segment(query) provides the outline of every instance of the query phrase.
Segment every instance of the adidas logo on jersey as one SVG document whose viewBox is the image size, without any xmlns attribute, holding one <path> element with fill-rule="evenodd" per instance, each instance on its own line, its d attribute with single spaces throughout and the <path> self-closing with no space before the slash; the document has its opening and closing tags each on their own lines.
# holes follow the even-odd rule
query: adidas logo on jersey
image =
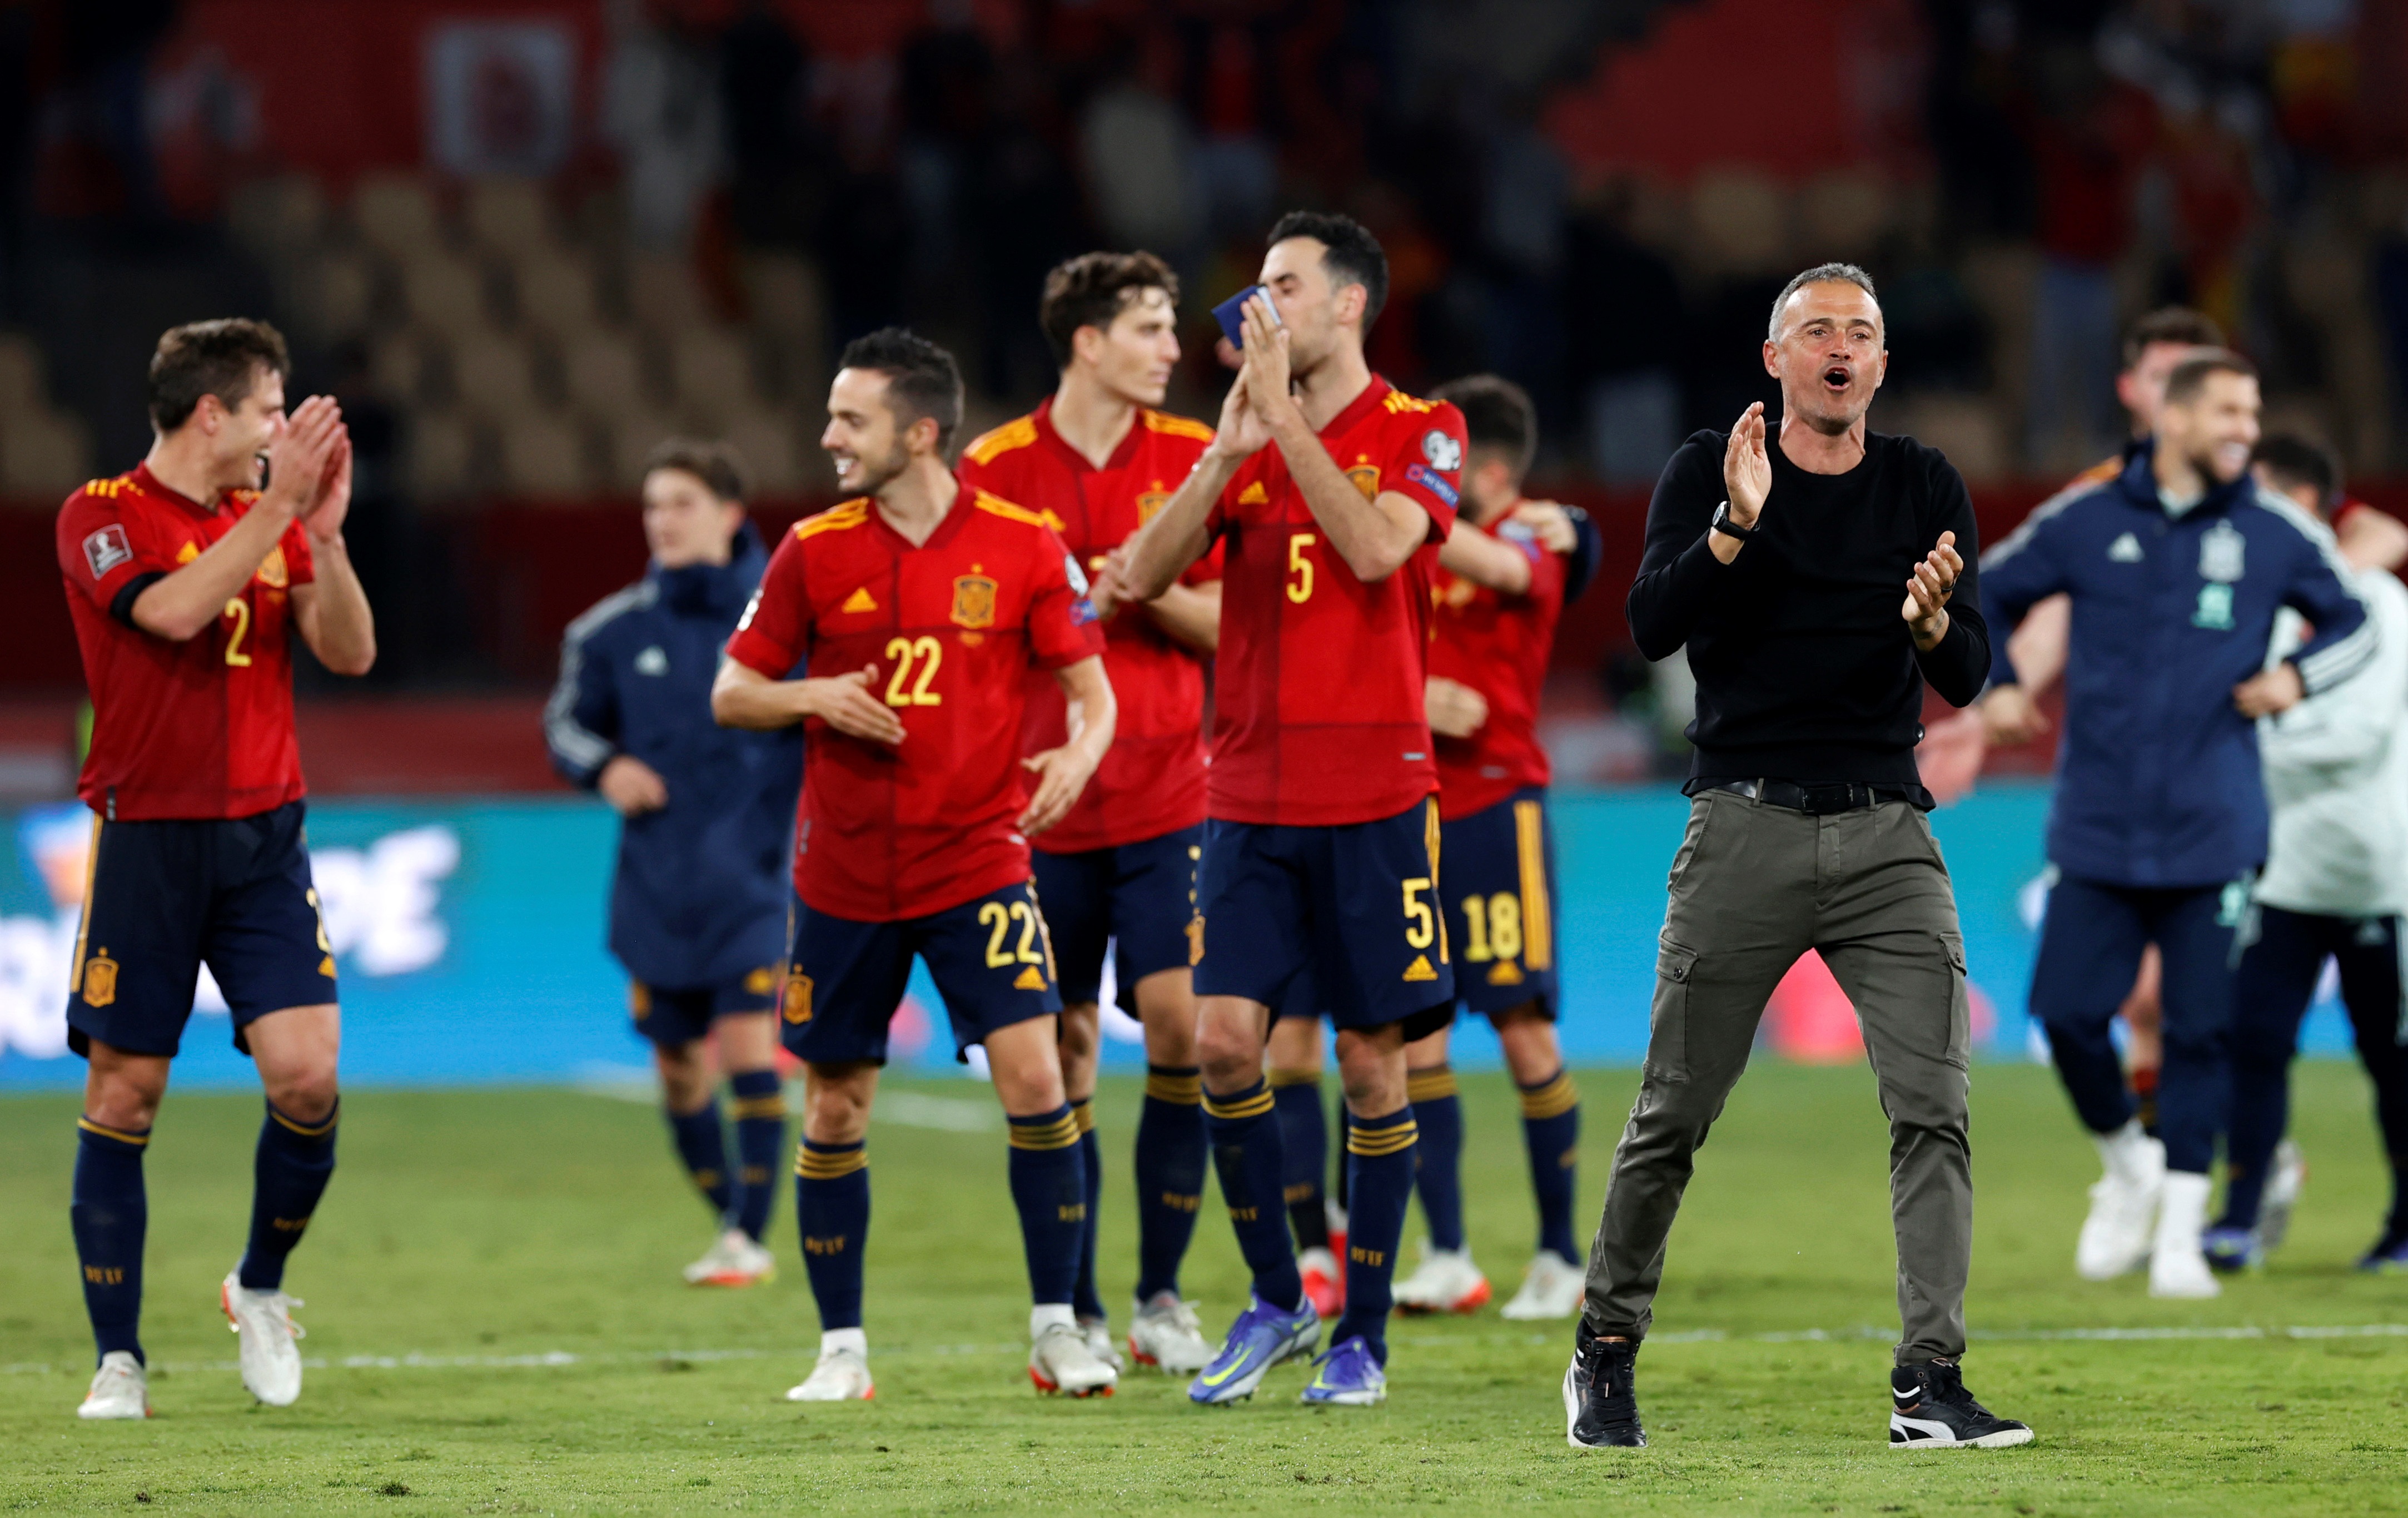
<svg viewBox="0 0 2408 1518">
<path fill-rule="evenodd" d="M 2127 531 L 2116 538 L 2108 548 L 2107 556 L 2111 562 L 2126 563 L 2140 562 L 2143 557 L 2143 551 L 2137 538 L 2133 533 Z"/>
<path fill-rule="evenodd" d="M 1402 979 L 1407 982 L 1421 982 L 1435 981 L 1438 976 L 1426 955 L 1417 955 L 1402 974 Z"/>
<path fill-rule="evenodd" d="M 1013 983 L 1013 990 L 1041 991 L 1046 989 L 1046 979 L 1037 966 L 1031 965 L 1025 968 Z"/>
<path fill-rule="evenodd" d="M 840 607 L 840 614 L 861 614 L 877 612 L 879 604 L 864 586 L 855 589 Z"/>
</svg>

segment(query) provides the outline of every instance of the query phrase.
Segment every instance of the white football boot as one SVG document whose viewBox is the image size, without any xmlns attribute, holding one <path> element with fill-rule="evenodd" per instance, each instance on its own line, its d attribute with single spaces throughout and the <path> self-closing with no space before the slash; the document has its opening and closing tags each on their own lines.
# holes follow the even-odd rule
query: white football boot
<svg viewBox="0 0 2408 1518">
<path fill-rule="evenodd" d="M 691 1285 L 733 1288 L 741 1288 L 768 1282 L 776 1277 L 776 1262 L 773 1253 L 738 1228 L 726 1229 L 703 1256 L 682 1269 L 683 1279 Z"/>
<path fill-rule="evenodd" d="M 1515 1321 L 1560 1320 L 1570 1317 L 1581 1308 L 1584 1299 L 1584 1269 L 1551 1251 L 1542 1249 L 1534 1255 L 1519 1292 L 1500 1310 L 1500 1317 Z"/>
<path fill-rule="evenodd" d="M 147 1395 L 147 1370 L 131 1352 L 118 1351 L 104 1355 L 77 1414 L 83 1420 L 121 1420 L 148 1418 L 151 1415 Z"/>
<path fill-rule="evenodd" d="M 2166 1174 L 2163 1144 L 2147 1136 L 2135 1118 L 2114 1133 L 2094 1138 L 2105 1168 L 2101 1179 L 2090 1188 L 2091 1207 L 2077 1241 L 2077 1274 L 2090 1280 L 2110 1280 L 2140 1266 L 2149 1256 Z"/>
<path fill-rule="evenodd" d="M 2285 1238 L 2307 1176 L 2307 1165 L 2298 1145 L 2286 1137 L 2280 1141 L 2272 1154 L 2269 1176 L 2261 1193 L 2258 1228 L 2261 1256 L 2276 1248 Z"/>
<path fill-rule="evenodd" d="M 786 1392 L 786 1400 L 796 1402 L 827 1402 L 873 1399 L 874 1386 L 867 1361 L 866 1336 L 857 1328 L 824 1332 L 821 1350 L 814 1368 L 805 1381 Z"/>
<path fill-rule="evenodd" d="M 1068 1307 L 1032 1308 L 1032 1345 L 1027 1365 L 1030 1379 L 1040 1392 L 1080 1397 L 1113 1395 L 1119 1374 L 1112 1364 L 1095 1355 L 1077 1322 L 1069 1320 Z"/>
<path fill-rule="evenodd" d="M 2201 1299 L 2219 1296 L 2221 1288 L 2206 1260 L 2201 1244 L 2201 1234 L 2205 1224 L 2211 1183 L 2206 1174 L 2170 1171 L 2164 1176 L 2161 1205 L 2150 1263 L 2148 1294 L 2154 1297 Z"/>
<path fill-rule="evenodd" d="M 1125 1367 L 1122 1352 L 1111 1331 L 1108 1317 L 1082 1317 L 1077 1318 L 1077 1325 L 1091 1353 L 1112 1367 L 1116 1372 Z"/>
<path fill-rule="evenodd" d="M 1201 1335 L 1199 1319 L 1193 1304 L 1181 1300 L 1173 1291 L 1163 1291 L 1148 1302 L 1137 1304 L 1127 1340 L 1129 1353 L 1140 1364 L 1155 1366 L 1169 1375 L 1192 1375 L 1211 1365 L 1217 1349 Z"/>
<path fill-rule="evenodd" d="M 1473 1313 L 1489 1301 L 1493 1291 L 1488 1280 L 1473 1263 L 1468 1248 L 1449 1251 L 1433 1248 L 1424 1239 L 1421 1263 L 1411 1276 L 1394 1284 L 1393 1298 L 1398 1310 L 1408 1313 Z"/>
<path fill-rule="evenodd" d="M 239 1336 L 238 1362 L 243 1384 L 261 1403 L 280 1408 L 294 1403 L 301 1390 L 303 1367 L 296 1342 L 307 1331 L 291 1320 L 290 1311 L 305 1304 L 280 1291 L 254 1292 L 241 1286 L 237 1272 L 230 1272 L 222 1284 L 221 1303 L 232 1330 Z"/>
</svg>

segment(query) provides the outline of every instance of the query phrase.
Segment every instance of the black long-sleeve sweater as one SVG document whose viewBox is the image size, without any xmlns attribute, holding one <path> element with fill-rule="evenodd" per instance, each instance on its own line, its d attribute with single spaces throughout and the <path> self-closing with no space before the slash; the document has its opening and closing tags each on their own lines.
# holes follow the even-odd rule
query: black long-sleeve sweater
<svg viewBox="0 0 2408 1518">
<path fill-rule="evenodd" d="M 1750 778 L 1920 786 L 1914 759 L 1925 680 L 1953 705 L 1965 706 L 1980 693 L 1990 663 L 1989 633 L 1980 614 L 1974 513 L 1963 480 L 1940 452 L 1904 437 L 1869 434 L 1865 460 L 1843 475 L 1820 475 L 1799 469 L 1769 439 L 1772 483 L 1753 540 L 1726 566 L 1710 551 L 1709 523 L 1727 494 L 1721 473 L 1727 435 L 1711 430 L 1696 433 L 1668 462 L 1651 502 L 1641 566 L 1627 600 L 1628 620 L 1641 651 L 1653 660 L 1686 646 L 1698 687 L 1691 785 Z M 1966 563 L 1949 603 L 1950 629 L 1930 652 L 1917 651 L 1901 613 L 1910 576 L 1945 530 Z"/>
</svg>

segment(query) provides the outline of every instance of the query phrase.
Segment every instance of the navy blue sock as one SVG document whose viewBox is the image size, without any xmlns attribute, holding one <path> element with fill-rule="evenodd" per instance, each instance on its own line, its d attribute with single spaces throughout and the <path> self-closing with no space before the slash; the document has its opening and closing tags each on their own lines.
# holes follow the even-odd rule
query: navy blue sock
<svg viewBox="0 0 2408 1518">
<path fill-rule="evenodd" d="M 1434 1250 L 1461 1251 L 1465 1238 L 1460 1172 L 1463 1134 L 1457 1082 L 1450 1066 L 1442 1065 L 1408 1074 L 1408 1096 L 1418 1135 L 1415 1181 Z"/>
<path fill-rule="evenodd" d="M 1328 1159 L 1328 1132 L 1320 1101 L 1319 1075 L 1312 1072 L 1272 1071 L 1268 1078 L 1277 1116 L 1284 1159 L 1283 1194 L 1297 1251 L 1329 1247 L 1328 1221 L 1323 1180 Z"/>
<path fill-rule="evenodd" d="M 774 1205 L 776 1169 L 785 1140 L 785 1108 L 781 1081 L 774 1070 L 736 1072 L 730 1078 L 738 1164 L 738 1183 L 733 1207 L 735 1224 L 757 1243 L 764 1237 Z"/>
<path fill-rule="evenodd" d="M 1280 1193 L 1285 1164 L 1274 1101 L 1265 1082 L 1258 1080 L 1246 1089 L 1224 1096 L 1207 1092 L 1203 1104 L 1216 1172 L 1242 1254 L 1252 1273 L 1254 1291 L 1274 1308 L 1293 1313 L 1303 1302 L 1303 1289 L 1283 1210 L 1269 1204 Z"/>
<path fill-rule="evenodd" d="M 1097 1233 L 1101 1185 L 1100 1147 L 1094 1130 L 1091 1099 L 1084 1099 L 1069 1104 L 1080 1133 L 1079 1145 L 1082 1170 L 1084 1215 L 1079 1265 L 1072 1299 L 1076 1316 L 1099 1320 L 1107 1315 L 1096 1290 Z"/>
<path fill-rule="evenodd" d="M 256 1149 L 254 1201 L 248 1248 L 238 1268 L 239 1284 L 252 1291 L 275 1291 L 280 1287 L 286 1257 L 298 1243 L 334 1172 L 339 1104 L 316 1123 L 301 1123 L 268 1103 Z"/>
<path fill-rule="evenodd" d="M 123 1350 L 143 1360 L 138 1333 L 147 1210 L 141 1158 L 150 1135 L 106 1128 L 83 1118 L 79 1124 L 79 1149 L 71 1197 L 71 1224 L 82 1275 L 84 1295 L 99 1357 Z"/>
<path fill-rule="evenodd" d="M 1377 1360 L 1384 1366 L 1387 1353 L 1383 1329 L 1392 1306 L 1393 1273 L 1413 1182 L 1417 1134 L 1412 1106 L 1377 1119 L 1354 1118 L 1347 1135 L 1350 1198 L 1345 1310 L 1329 1341 L 1332 1347 L 1354 1336 L 1365 1338 Z"/>
<path fill-rule="evenodd" d="M 695 1112 L 682 1115 L 665 1107 L 665 1113 L 678 1152 L 694 1181 L 717 1215 L 725 1220 L 734 1194 L 727 1171 L 724 1139 L 718 1103 L 714 1096 Z"/>
<path fill-rule="evenodd" d="M 1209 1147 L 1202 1120 L 1200 1077 L 1197 1068 L 1149 1065 L 1134 1154 L 1140 1243 L 1140 1269 L 1135 1296 L 1143 1303 L 1164 1291 L 1177 1293 L 1180 1267 L 1192 1238 L 1200 1204 Z"/>
<path fill-rule="evenodd" d="M 1567 1070 L 1559 1069 L 1555 1076 L 1534 1086 L 1517 1086 L 1522 1105 L 1524 1134 L 1539 1222 L 1538 1246 L 1577 1265 L 1585 1260 L 1585 1251 L 1575 1249 L 1571 1221 L 1576 1186 L 1580 1118 L 1578 1091 Z"/>
<path fill-rule="evenodd" d="M 870 1191 L 865 1143 L 822 1146 L 806 1139 L 799 1145 L 796 1167 L 796 1221 L 808 1275 L 824 1331 L 861 1327 L 865 1249 L 870 1211 Z"/>
<path fill-rule="evenodd" d="M 1039 1306 L 1072 1303 L 1088 1211 L 1077 1119 L 1067 1102 L 1051 1112 L 1025 1117 L 1009 1116 L 1009 1183 L 1021 1221 L 1033 1303 Z"/>
</svg>

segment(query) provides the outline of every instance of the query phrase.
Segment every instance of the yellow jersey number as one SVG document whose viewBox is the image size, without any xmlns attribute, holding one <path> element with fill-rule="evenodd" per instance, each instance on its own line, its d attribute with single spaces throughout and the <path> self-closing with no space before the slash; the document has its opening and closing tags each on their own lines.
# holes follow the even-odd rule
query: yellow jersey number
<svg viewBox="0 0 2408 1518">
<path fill-rule="evenodd" d="M 251 655 L 242 649 L 251 627 L 251 612 L 250 604 L 240 597 L 228 600 L 222 614 L 235 618 L 235 625 L 230 633 L 224 654 L 225 664 L 235 667 L 248 667 L 253 663 Z"/>
<path fill-rule="evenodd" d="M 1314 586 L 1314 565 L 1303 551 L 1317 542 L 1314 533 L 1297 532 L 1290 535 L 1288 545 L 1287 570 L 1289 577 L 1283 585 L 1287 598 L 1293 603 L 1303 603 L 1312 596 Z"/>
<path fill-rule="evenodd" d="M 885 657 L 896 660 L 896 667 L 886 690 L 885 701 L 892 707 L 941 705 L 941 695 L 928 689 L 941 663 L 941 644 L 932 636 L 922 636 L 916 639 L 896 637 L 884 648 Z M 911 676 L 916 664 L 918 672 L 916 681 Z"/>
</svg>

